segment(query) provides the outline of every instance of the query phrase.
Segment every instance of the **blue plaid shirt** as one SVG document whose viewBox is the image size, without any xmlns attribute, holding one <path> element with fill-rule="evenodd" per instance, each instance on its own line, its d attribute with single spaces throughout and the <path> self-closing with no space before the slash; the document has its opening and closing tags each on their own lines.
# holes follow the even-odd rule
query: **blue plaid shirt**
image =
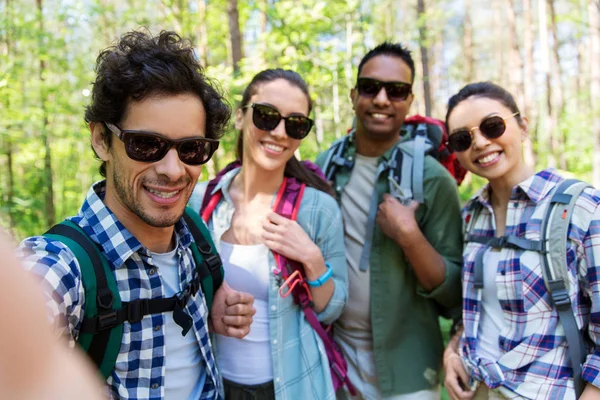
<svg viewBox="0 0 600 400">
<path fill-rule="evenodd" d="M 150 253 L 116 218 L 104 204 L 105 182 L 101 180 L 90 189 L 79 213 L 69 219 L 82 227 L 92 240 L 99 244 L 114 273 L 122 301 L 127 302 L 139 299 L 164 298 L 165 291 L 159 271 L 154 263 Z M 134 323 L 125 322 L 121 346 L 114 370 L 107 381 L 112 397 L 124 399 L 163 399 L 165 390 L 165 314 L 152 314 L 144 317 L 140 322 Z M 61 330 L 69 336 L 72 342 L 77 339 L 83 316 L 85 296 L 81 282 L 80 267 L 72 252 L 61 243 L 38 236 L 24 240 L 19 250 L 27 268 L 40 277 L 48 297 L 47 305 L 54 320 Z M 219 399 L 219 378 L 215 365 L 208 330 L 208 311 L 201 290 L 197 295 L 190 299 L 185 310 L 194 319 L 193 329 L 189 334 L 195 334 L 202 356 L 202 365 L 207 375 L 201 399 Z M 184 221 L 180 220 L 175 226 L 181 283 L 191 280 L 194 261 L 189 246 L 193 239 Z"/>
<path fill-rule="evenodd" d="M 483 382 L 491 388 L 497 388 L 508 398 L 520 397 L 530 399 L 575 399 L 575 393 L 564 331 L 543 280 L 541 256 L 538 252 L 507 248 L 501 249 L 501 262 L 497 265 L 485 265 L 496 270 L 497 294 L 503 314 L 504 322 L 498 341 L 502 356 L 497 360 L 490 360 L 478 355 L 478 334 L 481 312 L 482 291 L 474 287 L 473 269 L 475 256 L 483 245 L 471 242 L 465 245 L 463 276 L 463 320 L 465 329 L 461 343 L 462 356 L 473 378 Z M 568 261 L 570 297 L 578 325 L 586 337 L 588 356 L 583 366 L 583 379 L 600 388 L 600 191 L 587 188 L 577 200 L 569 227 L 567 257 Z M 549 192 L 564 179 L 551 170 L 543 170 L 514 187 L 509 202 L 506 219 L 506 234 L 539 241 L 541 223 L 550 199 Z M 472 223 L 471 234 L 495 236 L 495 222 L 489 196 L 489 185 L 485 187 L 469 201 L 463 211 L 464 222 L 468 223 L 473 214 L 471 210 L 474 202 L 480 202 L 481 211 Z"/>
</svg>

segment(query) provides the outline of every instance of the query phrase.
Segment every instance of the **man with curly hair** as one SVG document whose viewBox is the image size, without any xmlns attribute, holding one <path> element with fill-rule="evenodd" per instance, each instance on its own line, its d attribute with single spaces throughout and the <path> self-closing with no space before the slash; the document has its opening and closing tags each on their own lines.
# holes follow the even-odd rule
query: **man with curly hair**
<svg viewBox="0 0 600 400">
<path fill-rule="evenodd" d="M 115 363 L 108 370 L 106 382 L 112 397 L 126 399 L 220 399 L 220 382 L 211 347 L 209 328 L 215 332 L 241 338 L 248 333 L 254 312 L 252 295 L 234 291 L 224 283 L 215 291 L 209 315 L 210 296 L 199 287 L 197 254 L 191 223 L 183 219 L 185 207 L 202 170 L 218 146 L 218 140 L 230 117 L 230 109 L 215 84 L 208 79 L 194 56 L 191 45 L 172 32 L 163 32 L 154 37 L 144 32 L 131 32 L 122 36 L 118 44 L 103 51 L 98 57 L 91 104 L 86 108 L 85 119 L 89 126 L 93 151 L 101 161 L 100 173 L 105 179 L 94 184 L 90 189 L 79 213 L 68 220 L 78 226 L 94 243 L 108 263 L 107 274 L 113 275 L 123 308 L 112 315 L 123 328 Z M 36 236 L 25 240 L 19 248 L 25 264 L 42 282 L 48 298 L 47 305 L 55 322 L 73 343 L 85 334 L 102 332 L 104 320 L 86 318 L 87 305 L 81 263 L 70 247 L 48 236 Z M 102 295 L 98 289 L 98 305 Z"/>
</svg>

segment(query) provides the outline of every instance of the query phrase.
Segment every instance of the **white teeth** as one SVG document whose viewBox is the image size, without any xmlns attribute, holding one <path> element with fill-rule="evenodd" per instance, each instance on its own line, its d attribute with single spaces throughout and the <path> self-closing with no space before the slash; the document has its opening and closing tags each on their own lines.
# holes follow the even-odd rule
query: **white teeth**
<svg viewBox="0 0 600 400">
<path fill-rule="evenodd" d="M 166 199 L 171 198 L 178 194 L 181 191 L 167 192 L 163 192 L 152 189 L 147 188 L 148 191 L 153 194 L 161 198 L 162 198 Z"/>
<path fill-rule="evenodd" d="M 264 147 L 272 151 L 279 152 L 281 152 L 285 149 L 281 146 L 275 145 L 274 144 L 264 143 Z"/>
<path fill-rule="evenodd" d="M 388 117 L 387 115 L 378 113 L 373 113 L 370 115 L 374 118 L 379 119 L 384 119 Z"/>
<path fill-rule="evenodd" d="M 489 163 L 490 162 L 496 159 L 499 155 L 498 151 L 490 154 L 478 159 L 477 162 L 483 164 Z"/>
</svg>

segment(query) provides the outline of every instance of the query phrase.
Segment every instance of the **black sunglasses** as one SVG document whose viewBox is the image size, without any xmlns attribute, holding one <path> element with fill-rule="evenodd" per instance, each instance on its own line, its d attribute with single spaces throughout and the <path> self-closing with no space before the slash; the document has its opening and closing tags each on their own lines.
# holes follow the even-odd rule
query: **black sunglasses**
<svg viewBox="0 0 600 400">
<path fill-rule="evenodd" d="M 359 95 L 367 97 L 376 97 L 379 93 L 382 87 L 385 88 L 386 94 L 389 100 L 394 101 L 405 101 L 412 92 L 412 85 L 405 82 L 385 82 L 370 78 L 363 77 L 359 77 L 357 81 L 357 87 Z"/>
<path fill-rule="evenodd" d="M 144 162 L 155 162 L 161 160 L 167 153 L 171 147 L 175 146 L 180 160 L 184 163 L 190 165 L 199 165 L 204 164 L 209 161 L 219 145 L 219 141 L 214 139 L 210 139 L 203 137 L 195 137 L 176 140 L 172 140 L 160 134 L 152 132 L 131 130 L 123 130 L 113 124 L 105 122 L 106 127 L 112 132 L 124 143 L 127 156 L 134 160 Z"/>
<path fill-rule="evenodd" d="M 506 130 L 506 120 L 520 114 L 516 112 L 506 118 L 496 115 L 490 116 L 483 119 L 478 127 L 474 127 L 469 129 L 465 128 L 459 129 L 450 134 L 446 145 L 450 151 L 457 152 L 462 152 L 467 150 L 471 147 L 473 139 L 473 130 L 478 129 L 487 139 L 496 139 L 503 135 Z"/>
<path fill-rule="evenodd" d="M 277 127 L 282 119 L 285 121 L 285 130 L 287 135 L 291 138 L 299 140 L 305 138 L 308 134 L 313 125 L 313 120 L 305 116 L 299 115 L 291 115 L 284 118 L 277 109 L 268 105 L 257 103 L 252 103 L 242 108 L 252 107 L 253 111 L 252 120 L 255 126 L 259 129 L 267 131 L 272 131 Z"/>
</svg>

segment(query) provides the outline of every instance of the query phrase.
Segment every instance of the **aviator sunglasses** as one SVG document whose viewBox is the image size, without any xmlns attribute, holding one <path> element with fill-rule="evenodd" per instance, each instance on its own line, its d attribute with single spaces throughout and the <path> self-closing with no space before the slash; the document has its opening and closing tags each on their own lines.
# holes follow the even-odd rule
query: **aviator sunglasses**
<svg viewBox="0 0 600 400">
<path fill-rule="evenodd" d="M 112 132 L 124 143 L 127 156 L 134 160 L 142 162 L 156 162 L 162 159 L 167 153 L 171 147 L 175 146 L 180 160 L 184 163 L 190 165 L 199 165 L 204 164 L 209 161 L 219 145 L 218 140 L 201 137 L 193 137 L 176 140 L 172 140 L 160 134 L 146 131 L 124 130 L 113 124 L 105 122 L 106 127 Z"/>
<path fill-rule="evenodd" d="M 467 150 L 471 147 L 473 139 L 473 130 L 478 129 L 487 139 L 496 139 L 503 135 L 506 130 L 506 120 L 520 114 L 516 112 L 506 118 L 496 115 L 490 116 L 483 119 L 478 127 L 474 127 L 469 129 L 465 128 L 459 129 L 450 134 L 446 145 L 450 151 L 457 152 L 462 152 Z"/>
<path fill-rule="evenodd" d="M 286 133 L 290 138 L 300 140 L 307 136 L 313 125 L 313 120 L 305 116 L 299 115 L 291 115 L 284 118 L 277 109 L 268 105 L 256 103 L 252 103 L 242 108 L 247 108 L 251 107 L 253 109 L 252 120 L 255 126 L 259 129 L 266 131 L 272 131 L 277 127 L 282 119 L 285 121 L 285 129 Z"/>
<path fill-rule="evenodd" d="M 405 82 L 385 82 L 370 78 L 363 77 L 359 77 L 357 81 L 357 88 L 359 95 L 367 97 L 376 97 L 379 93 L 382 87 L 385 88 L 386 94 L 389 100 L 394 101 L 405 101 L 412 92 L 412 85 Z"/>
</svg>

